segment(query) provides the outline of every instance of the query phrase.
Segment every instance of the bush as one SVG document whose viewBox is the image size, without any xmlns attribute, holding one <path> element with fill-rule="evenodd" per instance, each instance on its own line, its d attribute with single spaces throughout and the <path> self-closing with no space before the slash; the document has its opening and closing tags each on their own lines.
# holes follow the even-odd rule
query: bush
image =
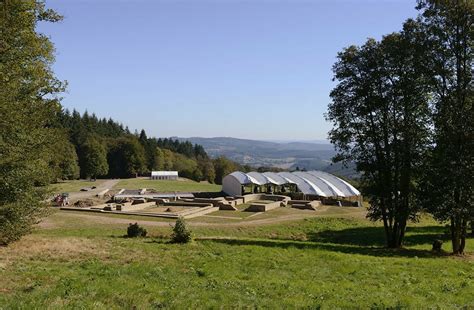
<svg viewBox="0 0 474 310">
<path fill-rule="evenodd" d="M 42 217 L 43 217 L 50 213 L 45 204 L 36 199 L 44 199 L 44 197 L 32 195 L 28 197 L 20 197 L 16 203 L 12 203 L 2 204 L 0 201 L 0 246 L 5 246 L 13 242 L 18 240 L 23 236 L 31 232 L 33 225 L 38 223 Z"/>
<path fill-rule="evenodd" d="M 147 232 L 145 228 L 141 227 L 136 223 L 134 224 L 130 223 L 127 229 L 127 236 L 132 238 L 133 237 L 145 237 L 147 234 Z"/>
<path fill-rule="evenodd" d="M 192 240 L 192 236 L 191 232 L 187 227 L 186 223 L 183 217 L 179 217 L 177 220 L 173 229 L 172 240 L 173 243 L 187 243 L 191 241 Z"/>
</svg>

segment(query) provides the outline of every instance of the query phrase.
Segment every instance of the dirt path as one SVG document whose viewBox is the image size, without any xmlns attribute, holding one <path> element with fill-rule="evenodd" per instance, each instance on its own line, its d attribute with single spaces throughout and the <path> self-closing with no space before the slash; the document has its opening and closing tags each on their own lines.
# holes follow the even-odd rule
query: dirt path
<svg viewBox="0 0 474 310">
<path fill-rule="evenodd" d="M 352 208 L 351 212 L 340 214 L 342 213 L 332 212 L 332 211 L 341 207 L 325 207 L 319 211 L 309 212 L 296 212 L 292 214 L 286 214 L 276 217 L 272 217 L 260 219 L 256 218 L 256 216 L 251 219 L 247 218 L 236 222 L 222 218 L 223 221 L 218 223 L 214 222 L 209 222 L 194 220 L 188 222 L 191 227 L 218 227 L 227 226 L 240 227 L 251 226 L 268 225 L 291 221 L 301 220 L 306 218 L 335 216 L 342 217 L 348 216 L 353 217 L 365 217 L 366 212 L 365 209 L 360 209 Z M 76 218 L 79 222 L 88 221 L 101 224 L 128 224 L 131 222 L 136 222 L 141 225 L 156 227 L 169 227 L 172 222 L 168 221 L 151 221 L 144 219 L 142 220 L 121 218 L 109 216 L 105 214 L 87 213 L 79 213 L 67 211 L 61 211 L 60 217 Z M 38 226 L 44 228 L 54 228 L 59 221 L 49 218 L 47 218 Z"/>
<path fill-rule="evenodd" d="M 95 189 L 87 191 L 81 192 L 70 192 L 69 194 L 69 198 L 71 201 L 75 201 L 95 197 L 97 194 L 106 189 L 111 189 L 120 181 L 115 179 L 113 180 L 107 180 L 99 184 Z"/>
</svg>

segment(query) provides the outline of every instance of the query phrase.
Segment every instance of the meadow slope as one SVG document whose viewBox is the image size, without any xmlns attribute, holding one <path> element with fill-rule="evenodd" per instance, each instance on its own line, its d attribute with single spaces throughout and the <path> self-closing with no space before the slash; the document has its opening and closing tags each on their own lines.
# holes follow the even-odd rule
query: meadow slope
<svg viewBox="0 0 474 310">
<path fill-rule="evenodd" d="M 172 308 L 264 307 L 276 308 L 299 307 L 376 307 L 439 307 L 443 308 L 474 307 L 474 261 L 471 256 L 455 257 L 430 253 L 430 244 L 434 238 L 445 237 L 443 227 L 426 218 L 421 223 L 411 226 L 408 231 L 405 250 L 388 250 L 383 248 L 382 228 L 358 216 L 327 212 L 327 216 L 258 225 L 250 225 L 258 217 L 246 218 L 237 222 L 227 219 L 213 218 L 212 225 L 198 218 L 189 222 L 196 238 L 192 244 L 180 245 L 168 243 L 172 222 L 159 220 L 143 221 L 151 237 L 140 239 L 123 238 L 127 226 L 123 216 L 74 216 L 75 212 L 71 213 L 60 211 L 51 216 L 30 235 L 6 248 L 0 248 L 0 309 L 62 308 L 127 309 Z M 467 249 L 474 250 L 474 239 L 469 239 Z"/>
</svg>

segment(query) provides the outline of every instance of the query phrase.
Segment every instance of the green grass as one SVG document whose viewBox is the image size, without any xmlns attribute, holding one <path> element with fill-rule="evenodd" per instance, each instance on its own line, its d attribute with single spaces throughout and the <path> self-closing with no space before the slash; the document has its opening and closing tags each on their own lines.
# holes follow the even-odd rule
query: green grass
<svg viewBox="0 0 474 310">
<path fill-rule="evenodd" d="M 383 231 L 381 226 L 358 218 L 323 217 L 263 226 L 251 226 L 227 225 L 233 221 L 222 219 L 219 226 L 191 226 L 197 241 L 184 245 L 169 244 L 167 237 L 172 231 L 167 222 L 160 226 L 144 224 L 152 237 L 140 239 L 122 238 L 127 224 L 113 222 L 117 217 L 104 217 L 102 222 L 74 217 L 75 213 L 57 212 L 50 217 L 49 224 L 7 248 L 0 248 L 0 308 L 52 308 L 137 309 L 160 308 L 217 308 L 254 307 L 277 308 L 321 307 L 328 308 L 377 308 L 396 307 L 425 308 L 434 307 L 441 308 L 474 307 L 474 261 L 468 257 L 462 258 L 433 254 L 429 251 L 432 240 L 439 237 L 446 238 L 443 227 L 426 218 L 419 224 L 411 225 L 407 233 L 406 248 L 402 250 L 388 250 L 383 247 Z M 474 248 L 474 240 L 470 239 L 467 246 L 471 252 Z M 449 251 L 449 243 L 443 246 Z"/>
<path fill-rule="evenodd" d="M 205 183 L 196 182 L 191 180 L 180 180 L 176 181 L 166 180 L 154 180 L 139 178 L 132 178 L 130 179 L 123 179 L 119 181 L 115 188 L 120 189 L 124 188 L 127 189 L 139 189 L 143 188 L 152 189 L 159 191 L 166 192 L 172 192 L 176 191 L 181 192 L 218 192 L 222 190 L 220 185 Z"/>
<path fill-rule="evenodd" d="M 240 219 L 244 219 L 250 216 L 255 213 L 249 212 L 234 211 L 228 210 L 220 210 L 213 212 L 206 215 L 213 216 L 219 216 L 233 218 Z M 195 218 L 195 221 L 200 221 L 204 218 Z"/>
<path fill-rule="evenodd" d="M 78 192 L 82 188 L 96 186 L 100 185 L 104 180 L 89 181 L 87 180 L 72 180 L 68 181 L 63 181 L 53 184 L 49 185 L 52 191 L 57 193 L 64 192 Z"/>
</svg>

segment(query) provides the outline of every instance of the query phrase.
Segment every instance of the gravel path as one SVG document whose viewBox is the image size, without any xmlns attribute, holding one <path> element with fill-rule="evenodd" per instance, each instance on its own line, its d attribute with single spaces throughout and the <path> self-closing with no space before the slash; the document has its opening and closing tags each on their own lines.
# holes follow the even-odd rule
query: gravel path
<svg viewBox="0 0 474 310">
<path fill-rule="evenodd" d="M 106 189 L 111 189 L 120 181 L 115 179 L 114 179 L 112 180 L 107 180 L 98 185 L 95 189 L 87 191 L 81 192 L 70 192 L 69 194 L 69 198 L 71 201 L 75 201 L 95 197 L 97 194 Z"/>
</svg>

